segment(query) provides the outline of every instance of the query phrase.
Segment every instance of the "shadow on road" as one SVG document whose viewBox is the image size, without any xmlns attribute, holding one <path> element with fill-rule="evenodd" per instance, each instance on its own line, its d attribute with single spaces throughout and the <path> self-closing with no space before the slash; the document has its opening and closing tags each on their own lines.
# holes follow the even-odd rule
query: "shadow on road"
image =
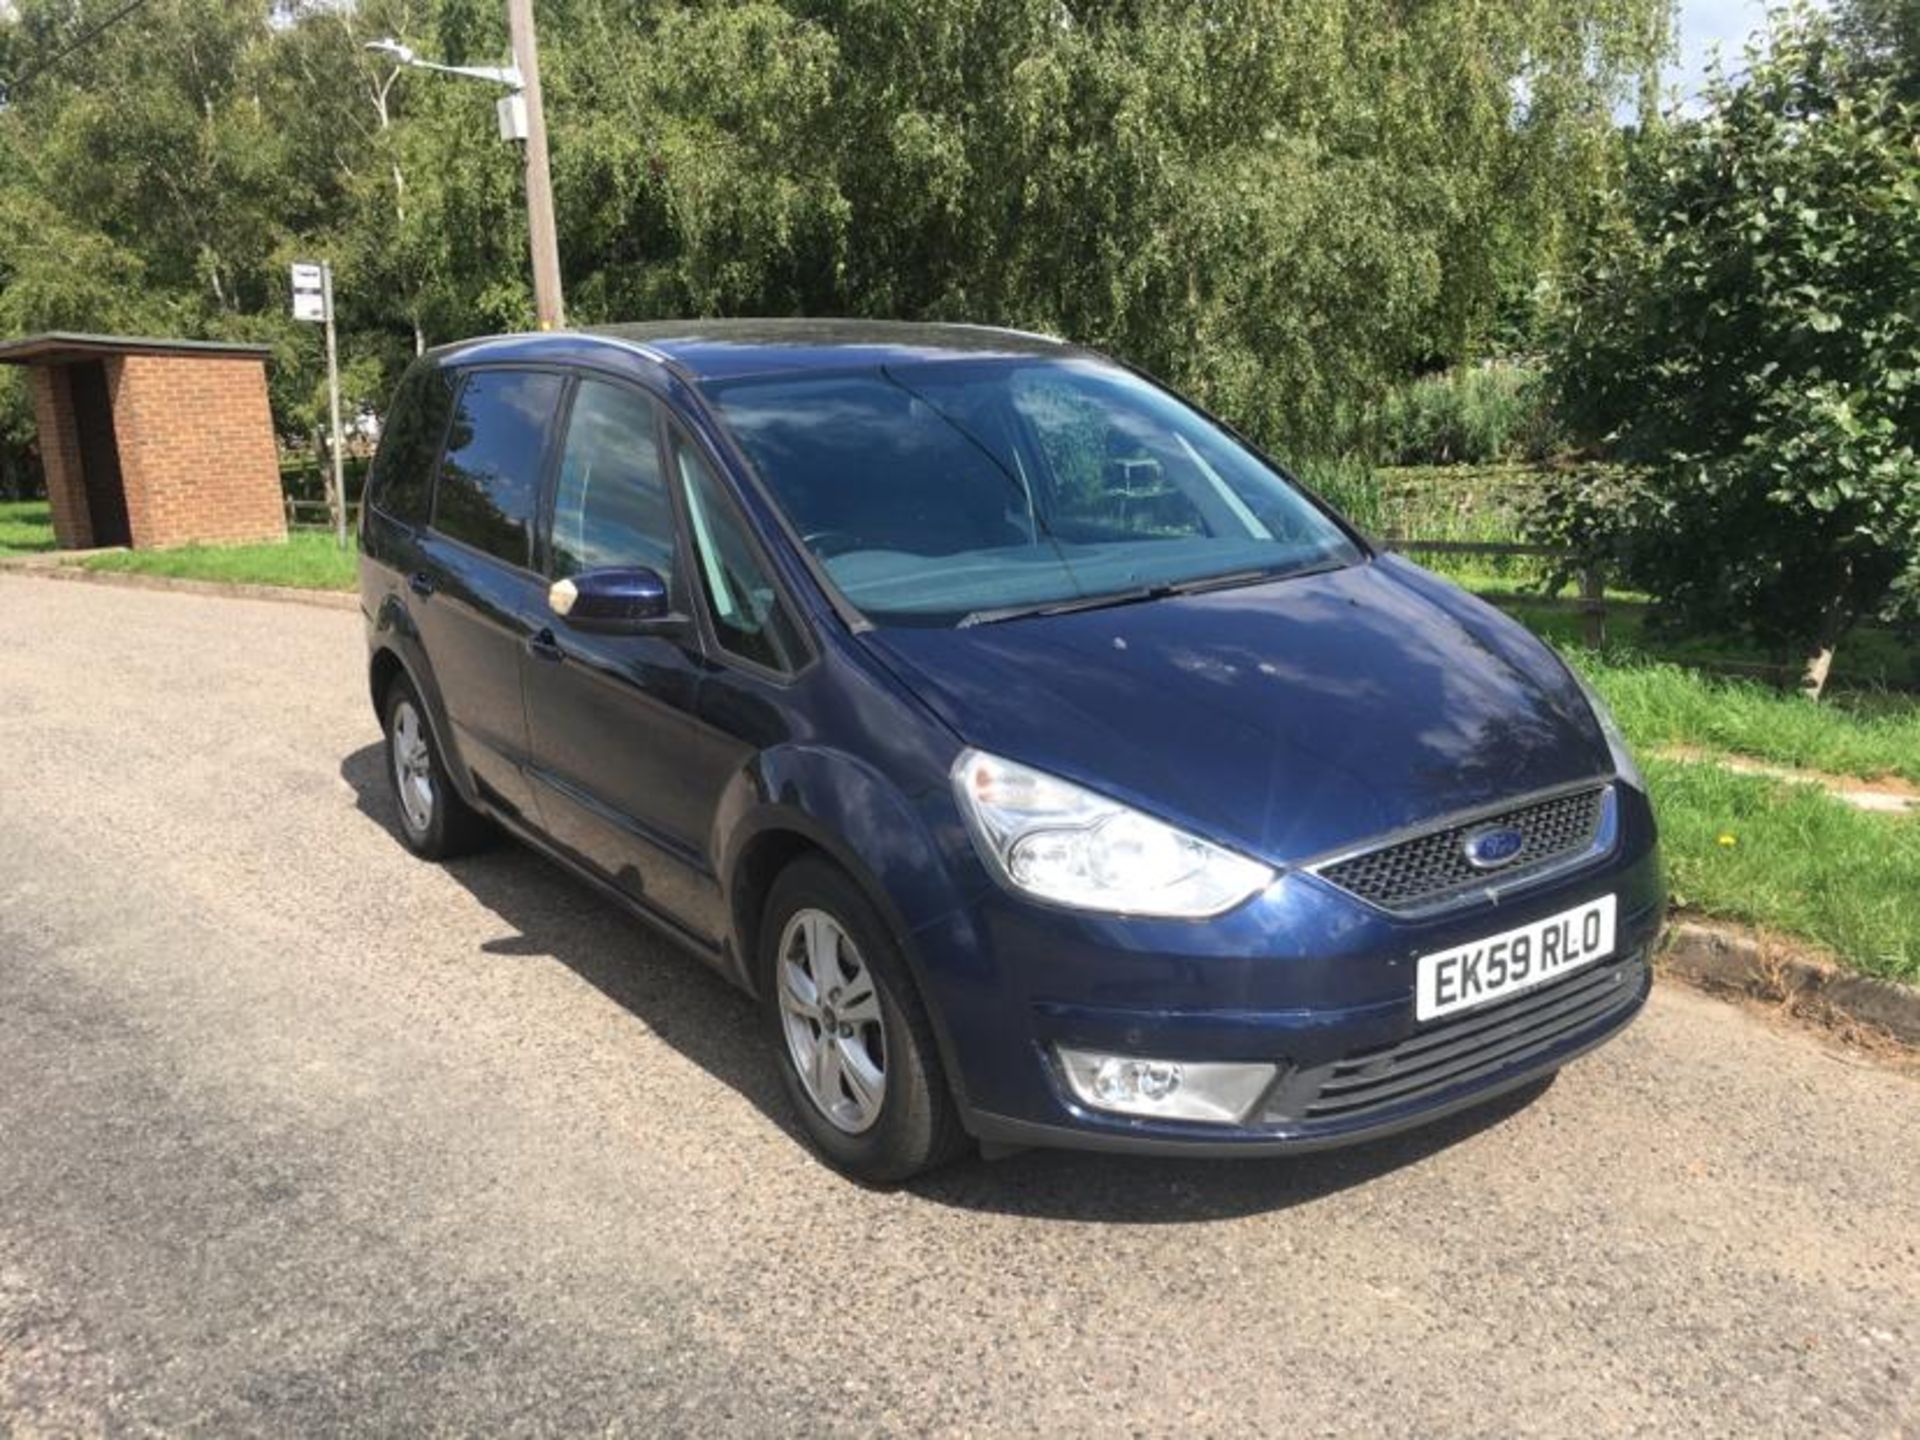
<svg viewBox="0 0 1920 1440">
<path fill-rule="evenodd" d="M 485 944 L 487 953 L 553 957 L 715 1078 L 737 1091 L 799 1145 L 803 1145 L 752 1001 L 699 961 L 536 853 L 511 842 L 443 868 L 513 931 L 513 937 Z M 1092 1222 L 1181 1223 L 1286 1209 L 1361 1184 L 1421 1160 L 1500 1123 L 1535 1102 L 1552 1084 L 1549 1077 L 1476 1109 L 1404 1134 L 1347 1149 L 1276 1159 L 1209 1161 L 1032 1151 L 998 1161 L 966 1160 L 910 1185 L 911 1193 L 939 1204 L 1015 1216 Z M 344 758 L 340 770 L 361 812 L 401 841 L 381 745 L 369 745 Z"/>
</svg>

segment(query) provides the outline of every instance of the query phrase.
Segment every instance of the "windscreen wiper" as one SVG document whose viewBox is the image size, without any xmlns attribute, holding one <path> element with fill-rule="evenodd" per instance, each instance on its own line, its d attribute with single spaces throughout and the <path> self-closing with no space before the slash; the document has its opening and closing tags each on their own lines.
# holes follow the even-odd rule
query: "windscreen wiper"
<svg viewBox="0 0 1920 1440">
<path fill-rule="evenodd" d="M 1297 569 L 1263 567 L 1181 581 L 1163 583 L 1030 605 L 1017 605 L 971 612 L 957 622 L 956 629 L 1004 621 L 1096 610 L 1166 598 L 1199 594 L 1286 579 L 1300 578 L 1344 568 L 1346 562 L 1330 561 Z"/>
<path fill-rule="evenodd" d="M 1298 579 L 1346 568 L 1348 562 L 1335 559 L 1295 568 L 1265 567 L 1175 583 L 1167 587 L 1171 594 L 1188 595 L 1241 587 L 1273 581 Z"/>
<path fill-rule="evenodd" d="M 972 611 L 959 620 L 955 628 L 964 628 L 1022 618 L 1050 616 L 1108 608 L 1163 598 L 1178 592 L 1168 585 L 1154 585 L 1027 605 L 1018 605 Z"/>
</svg>

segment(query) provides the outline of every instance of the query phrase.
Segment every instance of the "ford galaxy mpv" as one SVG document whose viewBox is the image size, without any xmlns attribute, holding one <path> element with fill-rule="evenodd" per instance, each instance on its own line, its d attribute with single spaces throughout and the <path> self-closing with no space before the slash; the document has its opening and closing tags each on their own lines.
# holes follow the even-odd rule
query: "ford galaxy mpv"
<svg viewBox="0 0 1920 1440">
<path fill-rule="evenodd" d="M 1227 427 L 1129 367 L 1048 338 L 963 326 L 708 321 L 478 340 L 426 354 L 403 377 L 373 469 L 360 533 L 372 700 L 384 724 L 401 836 L 421 856 L 451 857 L 502 831 L 534 846 L 754 995 L 796 1115 L 827 1159 L 866 1181 L 898 1182 L 970 1143 L 1252 1156 L 1351 1142 L 1431 1119 L 1541 1077 L 1618 1031 L 1642 1006 L 1664 903 L 1647 791 L 1604 708 L 1548 648 L 1485 604 L 1373 545 Z"/>
</svg>

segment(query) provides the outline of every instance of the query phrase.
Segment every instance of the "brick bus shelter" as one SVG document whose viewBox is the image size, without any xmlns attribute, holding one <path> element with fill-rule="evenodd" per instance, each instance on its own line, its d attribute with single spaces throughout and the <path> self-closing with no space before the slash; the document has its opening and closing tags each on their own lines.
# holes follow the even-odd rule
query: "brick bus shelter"
<svg viewBox="0 0 1920 1440">
<path fill-rule="evenodd" d="M 228 543 L 284 539 L 286 534 L 278 458 L 266 387 L 267 347 L 211 342 L 52 333 L 0 342 L 0 363 L 28 367 L 53 526 L 60 548 L 77 549 L 123 545 L 146 549 L 195 542 Z"/>
</svg>

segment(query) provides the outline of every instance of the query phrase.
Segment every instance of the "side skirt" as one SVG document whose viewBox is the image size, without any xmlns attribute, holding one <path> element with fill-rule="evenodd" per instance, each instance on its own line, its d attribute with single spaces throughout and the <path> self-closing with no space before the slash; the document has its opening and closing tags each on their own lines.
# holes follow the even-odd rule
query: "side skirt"
<svg viewBox="0 0 1920 1440">
<path fill-rule="evenodd" d="M 513 838 L 602 896 L 628 915 L 639 920 L 715 970 L 738 989 L 747 989 L 728 948 L 711 944 L 666 915 L 619 889 L 516 818 L 488 805 L 488 815 Z"/>
</svg>

